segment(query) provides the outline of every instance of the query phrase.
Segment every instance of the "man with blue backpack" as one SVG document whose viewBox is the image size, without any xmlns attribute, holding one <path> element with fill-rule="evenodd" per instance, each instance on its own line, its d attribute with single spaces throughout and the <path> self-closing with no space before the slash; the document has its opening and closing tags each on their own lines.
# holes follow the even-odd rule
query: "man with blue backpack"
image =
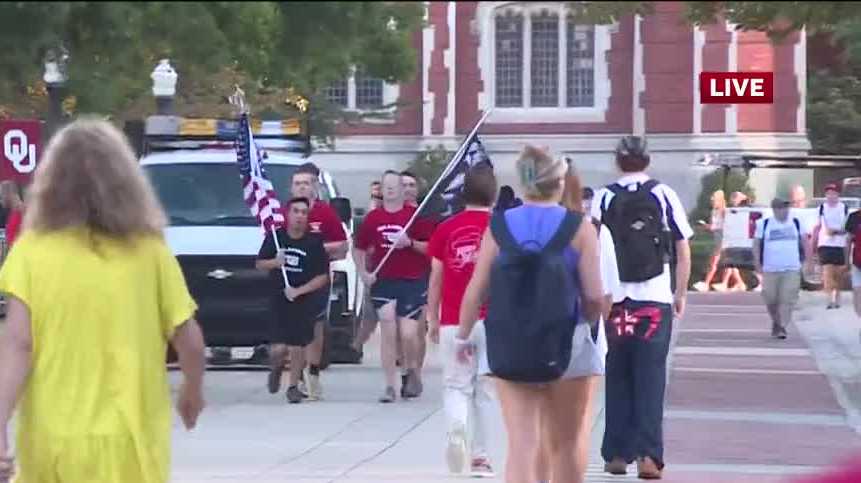
<svg viewBox="0 0 861 483">
<path fill-rule="evenodd" d="M 606 394 L 606 425 L 602 448 L 606 472 L 616 475 L 626 475 L 628 465 L 636 460 L 640 479 L 661 479 L 663 469 L 663 411 L 666 382 L 666 359 L 668 354 L 674 317 L 681 317 L 685 307 L 690 267 L 690 250 L 688 242 L 693 233 L 678 195 L 670 188 L 644 173 L 651 162 L 645 139 L 628 135 L 616 147 L 616 163 L 623 176 L 615 183 L 597 192 L 592 207 L 592 217 L 609 228 L 615 246 L 621 288 L 613 294 L 614 303 L 606 328 L 608 347 L 605 388 Z M 672 277 L 672 256 L 675 255 L 675 281 Z"/>
<path fill-rule="evenodd" d="M 801 280 L 801 269 L 807 250 L 807 232 L 802 223 L 796 218 L 789 216 L 789 201 L 776 197 L 772 202 L 773 217 L 757 220 L 753 250 L 756 272 L 763 274 L 763 289 L 762 294 L 772 321 L 771 336 L 780 339 L 787 339 L 787 328 L 791 321 L 793 311 L 799 295 Z"/>
</svg>

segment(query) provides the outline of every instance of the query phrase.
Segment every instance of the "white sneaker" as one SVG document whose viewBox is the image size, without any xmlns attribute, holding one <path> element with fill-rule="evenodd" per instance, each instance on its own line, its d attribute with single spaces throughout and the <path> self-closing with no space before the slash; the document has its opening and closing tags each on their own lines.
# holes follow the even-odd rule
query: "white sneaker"
<svg viewBox="0 0 861 483">
<path fill-rule="evenodd" d="M 456 424 L 454 428 L 449 432 L 448 439 L 448 443 L 446 455 L 449 472 L 459 474 L 463 472 L 467 457 L 466 438 L 466 431 L 462 424 Z"/>
<path fill-rule="evenodd" d="M 693 289 L 699 292 L 708 292 L 709 288 L 707 284 L 704 283 L 706 282 L 700 281 L 693 285 Z"/>
</svg>

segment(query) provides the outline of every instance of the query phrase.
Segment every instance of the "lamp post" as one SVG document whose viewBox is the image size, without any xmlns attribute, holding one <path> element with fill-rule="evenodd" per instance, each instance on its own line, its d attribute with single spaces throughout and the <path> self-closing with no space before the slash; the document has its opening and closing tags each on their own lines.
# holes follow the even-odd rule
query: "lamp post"
<svg viewBox="0 0 861 483">
<path fill-rule="evenodd" d="M 44 61 L 44 73 L 43 77 L 48 93 L 49 99 L 48 128 L 49 136 L 53 134 L 59 126 L 63 117 L 62 106 L 63 93 L 67 80 L 67 72 L 66 68 L 69 57 L 68 53 L 62 48 L 50 50 L 47 54 Z"/>
<path fill-rule="evenodd" d="M 151 74 L 151 78 L 153 81 L 152 91 L 156 101 L 157 115 L 173 115 L 173 102 L 176 91 L 176 86 L 178 79 L 178 75 L 170 63 L 169 59 L 162 59 Z"/>
</svg>

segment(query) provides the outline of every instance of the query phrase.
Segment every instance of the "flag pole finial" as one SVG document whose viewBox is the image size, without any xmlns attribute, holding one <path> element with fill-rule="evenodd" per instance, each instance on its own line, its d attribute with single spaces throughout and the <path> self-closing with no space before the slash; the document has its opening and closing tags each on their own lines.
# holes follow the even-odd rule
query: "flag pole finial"
<svg viewBox="0 0 861 483">
<path fill-rule="evenodd" d="M 249 108 L 246 100 L 244 91 L 236 83 L 235 87 L 234 92 L 228 99 L 231 105 L 235 106 L 238 110 L 240 115 L 249 113 Z"/>
</svg>

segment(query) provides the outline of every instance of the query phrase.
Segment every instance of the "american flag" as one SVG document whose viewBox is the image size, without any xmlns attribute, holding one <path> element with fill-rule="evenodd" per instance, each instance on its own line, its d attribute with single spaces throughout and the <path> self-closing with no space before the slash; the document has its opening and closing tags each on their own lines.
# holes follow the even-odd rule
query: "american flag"
<svg viewBox="0 0 861 483">
<path fill-rule="evenodd" d="M 281 205 L 272 183 L 266 176 L 263 165 L 266 155 L 254 142 L 250 124 L 247 114 L 242 114 L 239 123 L 235 144 L 238 165 L 243 185 L 243 193 L 245 201 L 254 217 L 267 233 L 274 227 L 284 226 L 285 220 L 281 210 Z"/>
<path fill-rule="evenodd" d="M 434 216 L 440 219 L 447 218 L 461 211 L 464 207 L 461 197 L 465 175 L 472 168 L 481 164 L 486 164 L 492 168 L 493 166 L 477 134 L 473 134 L 465 143 L 466 146 L 458 158 L 451 163 L 447 172 L 443 173 L 443 179 L 437 186 L 436 190 L 427 196 L 435 198 L 427 202 L 427 208 L 423 210 L 422 216 Z"/>
</svg>

